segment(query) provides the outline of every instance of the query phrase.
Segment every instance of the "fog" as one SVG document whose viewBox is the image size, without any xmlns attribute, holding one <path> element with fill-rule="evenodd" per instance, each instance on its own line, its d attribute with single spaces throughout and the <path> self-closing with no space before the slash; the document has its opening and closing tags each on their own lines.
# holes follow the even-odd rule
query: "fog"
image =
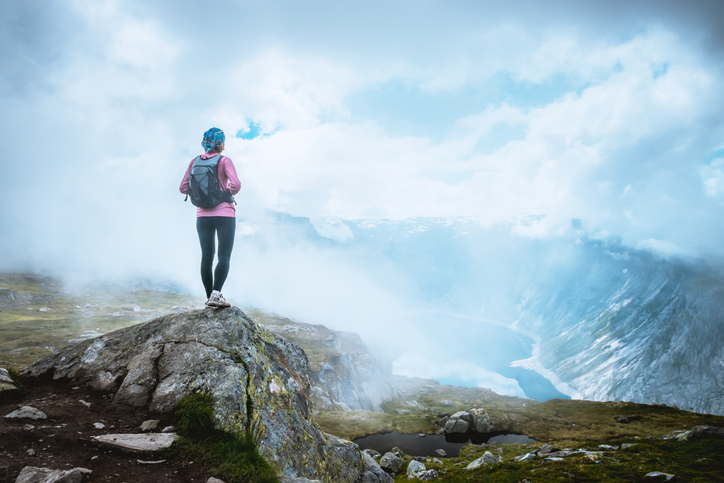
<svg viewBox="0 0 724 483">
<path fill-rule="evenodd" d="M 536 241 L 560 247 L 579 237 L 608 240 L 658 255 L 720 263 L 724 193 L 724 153 L 722 97 L 722 7 L 720 2 L 519 2 L 503 6 L 493 2 L 306 3 L 82 1 L 59 3 L 29 1 L 6 4 L 0 23 L 0 83 L 2 159 L 0 269 L 51 273 L 74 283 L 152 279 L 201 295 L 194 209 L 177 190 L 185 168 L 200 151 L 202 132 L 215 125 L 227 133 L 226 154 L 234 161 L 243 185 L 237 200 L 238 235 L 225 295 L 234 300 L 309 322 L 357 332 L 390 364 L 426 367 L 431 378 L 452 362 L 448 353 L 424 362 L 439 347 L 438 319 L 426 313 L 430 284 L 443 288 L 456 280 L 419 280 L 409 264 L 395 263 L 384 250 L 358 243 L 344 220 L 472 219 L 476 226 L 500 232 L 460 257 L 448 252 L 440 264 L 495 257 L 486 272 L 494 281 L 510 278 L 521 247 L 532 251 Z M 279 213 L 310 219 L 320 240 L 287 229 Z M 467 370 L 512 393 L 520 392 L 511 381 L 478 366 Z M 507 302 L 489 303 L 488 318 L 512 317 Z"/>
</svg>

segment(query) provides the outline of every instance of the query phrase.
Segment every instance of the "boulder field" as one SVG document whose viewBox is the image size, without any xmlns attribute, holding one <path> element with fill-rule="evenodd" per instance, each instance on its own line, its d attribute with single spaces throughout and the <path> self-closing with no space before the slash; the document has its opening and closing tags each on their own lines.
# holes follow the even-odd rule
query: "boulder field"
<svg viewBox="0 0 724 483">
<path fill-rule="evenodd" d="M 86 384 L 97 390 L 111 392 L 115 403 L 147 408 L 159 412 L 170 412 L 185 395 L 199 390 L 211 394 L 215 400 L 214 414 L 218 427 L 233 432 L 252 431 L 258 443 L 259 451 L 275 469 L 285 476 L 314 479 L 332 483 L 375 481 L 372 477 L 376 470 L 364 458 L 355 444 L 323 432 L 312 418 L 310 407 L 310 385 L 309 364 L 306 354 L 298 345 L 259 326 L 236 307 L 218 310 L 206 309 L 172 314 L 71 345 L 26 367 L 21 373 L 28 376 L 74 379 L 78 385 Z"/>
</svg>

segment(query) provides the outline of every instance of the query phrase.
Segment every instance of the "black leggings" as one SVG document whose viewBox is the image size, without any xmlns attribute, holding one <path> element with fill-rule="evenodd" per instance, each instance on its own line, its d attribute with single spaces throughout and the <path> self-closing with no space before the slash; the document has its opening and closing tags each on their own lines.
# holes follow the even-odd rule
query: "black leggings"
<svg viewBox="0 0 724 483">
<path fill-rule="evenodd" d="M 196 225 L 202 252 L 201 265 L 200 271 L 203 284 L 208 298 L 213 290 L 221 291 L 229 271 L 231 253 L 233 248 L 236 223 L 236 219 L 232 217 L 211 216 L 213 217 L 197 217 Z M 212 269 L 215 252 L 215 233 L 218 238 L 218 262 L 212 275 Z"/>
</svg>

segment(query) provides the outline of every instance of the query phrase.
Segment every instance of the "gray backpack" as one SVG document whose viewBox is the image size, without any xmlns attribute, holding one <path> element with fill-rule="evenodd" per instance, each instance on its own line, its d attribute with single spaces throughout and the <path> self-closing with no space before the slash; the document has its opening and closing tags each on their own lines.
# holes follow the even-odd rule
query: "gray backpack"
<svg viewBox="0 0 724 483">
<path fill-rule="evenodd" d="M 191 170 L 189 180 L 189 190 L 188 195 L 191 199 L 192 204 L 201 208 L 213 208 L 223 202 L 234 202 L 234 198 L 229 191 L 222 190 L 218 178 L 218 164 L 221 158 L 220 154 L 207 159 L 202 159 L 199 155 L 194 161 Z"/>
</svg>

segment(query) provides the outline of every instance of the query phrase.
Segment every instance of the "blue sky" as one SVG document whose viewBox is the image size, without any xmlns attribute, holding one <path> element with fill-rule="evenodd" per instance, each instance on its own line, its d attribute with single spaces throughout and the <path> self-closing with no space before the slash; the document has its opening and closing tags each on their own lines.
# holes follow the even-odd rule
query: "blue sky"
<svg viewBox="0 0 724 483">
<path fill-rule="evenodd" d="M 651 249 L 668 256 L 720 256 L 724 194 L 722 82 L 722 7 L 717 1 L 569 2 L 363 2 L 264 2 L 236 1 L 188 2 L 117 0 L 49 3 L 32 1 L 9 3 L 0 22 L 1 50 L 0 93 L 5 113 L 0 130 L 7 152 L 2 164 L 11 187 L 0 194 L 6 208 L 0 220 L 8 230 L 0 241 L 13 259 L 52 259 L 81 245 L 84 258 L 112 242 L 134 254 L 150 244 L 158 253 L 171 243 L 174 227 L 184 223 L 190 211 L 176 199 L 177 179 L 200 148 L 201 134 L 212 125 L 226 130 L 228 152 L 243 179 L 241 216 L 268 208 L 308 217 L 392 219 L 432 216 L 471 216 L 490 226 L 525 217 L 539 221 L 516 229 L 519 236 L 547 238 L 569 233 L 572 220 L 582 220 L 590 236 L 619 237 L 629 246 Z M 42 227 L 27 221 L 28 211 L 44 217 Z M 50 247 L 42 234 L 49 230 L 58 235 Z M 152 240 L 138 241 L 148 232 L 160 233 Z M 88 223 L 88 219 L 119 221 Z"/>
</svg>

